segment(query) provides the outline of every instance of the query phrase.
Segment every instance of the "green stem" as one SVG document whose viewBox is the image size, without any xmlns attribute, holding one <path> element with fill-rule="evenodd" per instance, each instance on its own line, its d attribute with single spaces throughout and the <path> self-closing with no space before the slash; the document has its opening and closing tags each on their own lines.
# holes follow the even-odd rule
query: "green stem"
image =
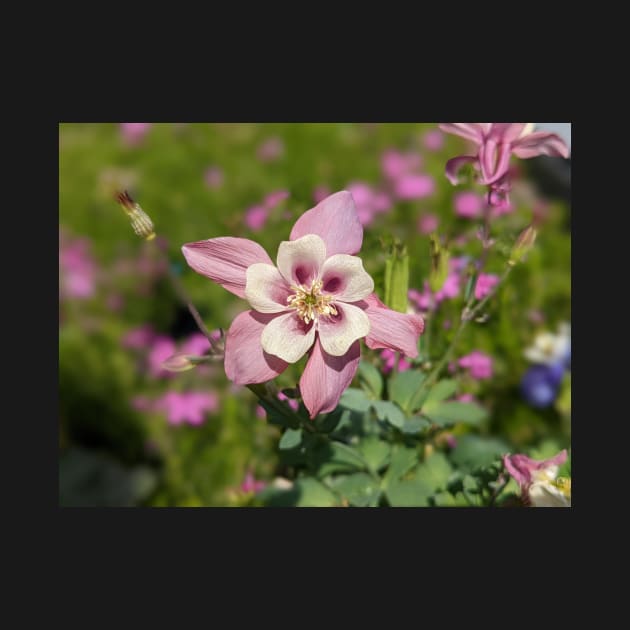
<svg viewBox="0 0 630 630">
<path fill-rule="evenodd" d="M 508 265 L 499 280 L 499 281 L 486 297 L 479 302 L 474 308 L 471 308 L 474 301 L 474 292 L 470 297 L 462 312 L 459 325 L 452 339 L 450 344 L 442 358 L 421 385 L 419 391 L 422 392 L 432 385 L 437 379 L 453 353 L 462 333 L 470 321 L 474 319 L 479 312 L 496 293 L 507 278 L 512 270 L 512 266 Z"/>
</svg>

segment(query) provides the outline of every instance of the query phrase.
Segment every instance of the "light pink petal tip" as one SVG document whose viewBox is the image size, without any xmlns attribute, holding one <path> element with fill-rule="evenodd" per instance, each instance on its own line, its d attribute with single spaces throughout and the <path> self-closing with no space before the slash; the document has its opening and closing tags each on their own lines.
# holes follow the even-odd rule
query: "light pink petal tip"
<svg viewBox="0 0 630 630">
<path fill-rule="evenodd" d="M 220 237 L 186 244 L 181 248 L 188 265 L 198 273 L 207 277 L 241 298 L 245 298 L 246 276 L 246 269 L 254 263 L 264 263 L 272 265 L 272 261 L 262 247 L 253 241 L 247 239 L 232 237 Z"/>
<path fill-rule="evenodd" d="M 289 364 L 275 356 L 265 353 L 261 344 L 262 333 L 267 324 L 275 318 L 275 314 L 262 314 L 251 310 L 239 314 L 234 320 L 227 334 L 225 342 L 225 358 L 224 365 L 227 377 L 235 383 L 240 385 L 265 382 L 275 378 L 286 369 Z"/>
<path fill-rule="evenodd" d="M 372 349 L 378 349 L 387 348 L 402 353 L 411 358 L 415 358 L 418 354 L 418 340 L 424 329 L 424 320 L 420 315 L 400 313 L 389 308 L 382 303 L 376 295 L 374 293 L 363 301 L 368 305 L 365 311 L 370 321 L 370 331 L 365 340 L 367 346 Z"/>
<path fill-rule="evenodd" d="M 440 130 L 444 132 L 462 137 L 478 144 L 482 143 L 484 132 L 487 128 L 487 123 L 440 123 L 439 126 Z"/>
<path fill-rule="evenodd" d="M 445 171 L 446 176 L 453 185 L 457 185 L 459 182 L 459 171 L 463 168 L 465 164 L 477 162 L 477 158 L 473 156 L 458 156 L 447 161 Z"/>
<path fill-rule="evenodd" d="M 312 419 L 321 413 L 326 413 L 335 409 L 343 392 L 350 384 L 357 370 L 360 358 L 360 342 L 356 340 L 345 355 L 337 357 L 329 355 L 322 349 L 318 339 L 314 345 L 310 357 L 300 380 L 300 390 L 303 401 Z"/>
<path fill-rule="evenodd" d="M 514 142 L 512 146 L 514 154 L 521 158 L 525 159 L 543 155 L 567 158 L 569 157 L 569 149 L 563 140 L 557 134 L 546 132 L 533 132 Z"/>
<path fill-rule="evenodd" d="M 354 201 L 350 191 L 340 191 L 323 200 L 313 208 L 305 212 L 296 222 L 290 234 L 290 239 L 295 240 L 309 234 L 319 235 L 325 241 L 328 257 L 337 254 L 355 254 L 360 250 L 363 237 L 363 228 L 359 219 Z"/>
</svg>

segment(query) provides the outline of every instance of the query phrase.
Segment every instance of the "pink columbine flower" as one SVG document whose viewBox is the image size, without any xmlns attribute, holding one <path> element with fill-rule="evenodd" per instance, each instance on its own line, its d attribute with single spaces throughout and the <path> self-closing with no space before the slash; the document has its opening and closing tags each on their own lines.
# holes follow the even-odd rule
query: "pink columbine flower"
<svg viewBox="0 0 630 630">
<path fill-rule="evenodd" d="M 218 396 L 212 392 L 181 392 L 170 391 L 165 394 L 155 402 L 154 409 L 165 412 L 169 423 L 176 426 L 186 423 L 196 426 L 203 424 L 206 414 L 214 412 L 218 409 Z"/>
<path fill-rule="evenodd" d="M 443 147 L 444 143 L 444 137 L 441 131 L 434 129 L 425 133 L 422 137 L 422 141 L 424 146 L 428 149 L 432 151 L 439 151 Z"/>
<path fill-rule="evenodd" d="M 455 194 L 454 201 L 455 211 L 456 215 L 463 218 L 472 219 L 480 217 L 482 215 L 484 204 L 484 199 L 476 193 L 471 191 L 466 191 Z"/>
<path fill-rule="evenodd" d="M 120 123 L 120 130 L 124 142 L 130 146 L 135 146 L 141 143 L 146 135 L 149 131 L 152 125 L 151 123 Z"/>
<path fill-rule="evenodd" d="M 187 244 L 181 249 L 190 267 L 247 301 L 252 308 L 236 316 L 226 336 L 224 366 L 229 379 L 240 385 L 270 381 L 308 353 L 309 357 L 300 381 L 300 391 L 311 418 L 334 409 L 355 375 L 360 357 L 360 339 L 364 337 L 368 347 L 374 349 L 390 348 L 411 357 L 417 356 L 417 341 L 425 326 L 421 316 L 398 313 L 386 307 L 373 292 L 374 284 L 356 254 L 361 248 L 363 231 L 352 196 L 347 190 L 330 196 L 302 215 L 293 226 L 289 240 L 280 244 L 275 267 L 263 247 L 244 238 L 222 237 Z"/>
<path fill-rule="evenodd" d="M 494 274 L 486 274 L 482 273 L 478 276 L 474 292 L 476 300 L 480 300 L 489 295 L 492 290 L 499 282 L 499 276 Z"/>
<path fill-rule="evenodd" d="M 546 132 L 534 132 L 534 123 L 443 123 L 438 126 L 442 131 L 463 137 L 476 145 L 477 151 L 475 155 L 458 156 L 448 161 L 446 167 L 446 175 L 453 185 L 458 183 L 458 171 L 466 164 L 472 164 L 481 172 L 480 183 L 489 187 L 489 200 L 492 205 L 496 205 L 504 199 L 509 191 L 508 171 L 511 154 L 524 159 L 544 155 L 569 158 L 569 150 L 565 143 L 557 134 Z"/>
<path fill-rule="evenodd" d="M 506 455 L 503 458 L 504 467 L 520 486 L 522 498 L 530 505 L 536 507 L 571 507 L 571 489 L 570 480 L 557 479 L 559 467 L 566 461 L 568 456 L 566 449 L 562 451 L 550 459 L 540 461 L 534 460 L 522 454 Z"/>
<path fill-rule="evenodd" d="M 223 183 L 224 179 L 224 175 L 222 169 L 216 166 L 212 166 L 207 168 L 204 174 L 204 180 L 207 186 L 212 189 L 217 189 L 221 187 Z"/>
<path fill-rule="evenodd" d="M 240 487 L 241 491 L 248 493 L 256 493 L 262 490 L 267 486 L 266 482 L 260 480 L 256 480 L 251 469 L 247 470 L 245 477 Z"/>
<path fill-rule="evenodd" d="M 470 376 L 474 379 L 488 379 L 492 377 L 493 373 L 493 362 L 492 357 L 479 351 L 474 351 L 460 358 L 457 363 L 462 368 L 468 369 Z"/>
<path fill-rule="evenodd" d="M 439 219 L 437 215 L 430 213 L 426 213 L 421 215 L 418 221 L 418 231 L 423 234 L 429 234 L 436 231 L 438 227 L 439 223 Z"/>
<path fill-rule="evenodd" d="M 284 142 L 278 137 L 271 137 L 262 143 L 257 150 L 257 157 L 264 162 L 271 162 L 280 158 L 284 153 Z"/>
<path fill-rule="evenodd" d="M 396 362 L 396 353 L 390 349 L 385 349 L 381 351 L 380 355 L 383 362 L 383 366 L 382 370 L 384 374 L 388 374 L 394 369 Z M 398 371 L 401 372 L 408 370 L 412 366 L 401 356 L 398 363 Z"/>
</svg>

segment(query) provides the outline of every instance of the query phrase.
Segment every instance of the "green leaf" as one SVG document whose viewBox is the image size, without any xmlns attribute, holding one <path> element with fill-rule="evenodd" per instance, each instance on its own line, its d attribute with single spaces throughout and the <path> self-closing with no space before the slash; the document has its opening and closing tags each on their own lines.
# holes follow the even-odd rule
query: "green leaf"
<svg viewBox="0 0 630 630">
<path fill-rule="evenodd" d="M 401 409 L 394 403 L 390 401 L 372 401 L 371 406 L 375 409 L 377 417 L 381 420 L 386 421 L 398 428 L 402 428 L 405 421 L 405 415 Z"/>
<path fill-rule="evenodd" d="M 279 449 L 284 450 L 292 449 L 300 444 L 302 440 L 302 429 L 287 429 L 280 439 L 279 445 Z"/>
<path fill-rule="evenodd" d="M 448 460 L 444 454 L 438 452 L 433 454 L 417 467 L 415 477 L 427 483 L 428 486 L 431 487 L 433 492 L 439 489 L 446 488 L 447 483 L 452 474 L 452 468 Z"/>
<path fill-rule="evenodd" d="M 339 499 L 327 488 L 321 483 L 315 479 L 311 478 L 301 478 L 294 482 L 293 487 L 289 489 L 283 490 L 271 487 L 264 490 L 259 494 L 259 500 L 265 505 L 269 507 L 331 507 L 340 505 Z"/>
<path fill-rule="evenodd" d="M 361 361 L 358 370 L 359 380 L 366 391 L 376 399 L 380 399 L 381 397 L 383 386 L 383 380 L 380 371 L 373 365 L 365 361 Z"/>
<path fill-rule="evenodd" d="M 345 410 L 339 406 L 330 413 L 318 415 L 314 421 L 315 426 L 318 432 L 325 433 L 331 433 L 338 427 L 343 417 L 344 413 L 347 414 L 352 413 L 348 410 Z"/>
<path fill-rule="evenodd" d="M 372 472 L 377 473 L 387 462 L 389 458 L 391 449 L 390 445 L 374 436 L 370 436 L 362 440 L 358 446 L 358 449 L 368 467 Z"/>
<path fill-rule="evenodd" d="M 307 457 L 311 468 L 317 472 L 317 476 L 324 477 L 330 474 L 341 472 L 353 472 L 359 470 L 365 470 L 366 466 L 360 454 L 352 448 L 340 442 L 334 441 L 322 441 L 314 444 L 311 448 L 307 450 Z"/>
<path fill-rule="evenodd" d="M 389 383 L 389 396 L 390 400 L 396 402 L 406 413 L 411 413 L 417 409 L 416 404 L 416 399 L 421 385 L 425 378 L 424 374 L 417 370 L 408 370 L 396 374 L 392 377 Z"/>
<path fill-rule="evenodd" d="M 355 388 L 349 388 L 345 390 L 340 399 L 340 405 L 348 409 L 360 412 L 367 412 L 372 402 L 366 395 L 363 390 Z"/>
<path fill-rule="evenodd" d="M 458 385 L 456 380 L 447 379 L 438 382 L 430 389 L 424 403 L 426 405 L 430 403 L 435 403 L 440 402 L 454 395 Z"/>
<path fill-rule="evenodd" d="M 429 402 L 423 406 L 422 413 L 428 417 L 434 423 L 440 426 L 444 426 L 460 422 L 470 425 L 476 426 L 488 416 L 487 411 L 478 405 L 473 403 L 455 402 Z"/>
<path fill-rule="evenodd" d="M 385 476 L 384 481 L 385 485 L 398 480 L 411 470 L 418 462 L 418 454 L 415 448 L 408 448 L 401 445 L 395 445 L 392 450 L 390 465 Z"/>
<path fill-rule="evenodd" d="M 431 487 L 424 481 L 417 478 L 412 479 L 392 482 L 385 490 L 388 501 L 392 507 L 424 507 L 429 505 L 429 498 L 432 493 Z"/>
<path fill-rule="evenodd" d="M 402 433 L 413 435 L 419 433 L 428 429 L 432 425 L 429 421 L 423 418 L 415 417 L 411 417 L 413 418 L 407 419 L 401 428 Z"/>
<path fill-rule="evenodd" d="M 365 473 L 357 473 L 355 474 L 336 478 L 331 484 L 336 493 L 346 500 L 352 505 L 358 507 L 373 507 L 377 506 L 381 493 L 378 483 L 369 475 Z"/>
<path fill-rule="evenodd" d="M 464 471 L 472 471 L 478 468 L 492 464 L 497 458 L 510 451 L 508 445 L 500 439 L 483 437 L 470 434 L 462 436 L 457 438 L 457 445 L 450 455 L 450 459 L 453 464 Z"/>
</svg>

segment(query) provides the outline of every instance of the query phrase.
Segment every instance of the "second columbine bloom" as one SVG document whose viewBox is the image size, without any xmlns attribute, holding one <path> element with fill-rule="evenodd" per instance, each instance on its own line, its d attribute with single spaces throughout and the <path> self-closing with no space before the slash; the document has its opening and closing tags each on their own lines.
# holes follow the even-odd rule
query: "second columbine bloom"
<svg viewBox="0 0 630 630">
<path fill-rule="evenodd" d="M 249 302 L 252 309 L 237 316 L 228 331 L 225 346 L 225 368 L 227 376 L 238 385 L 270 381 L 310 351 L 309 359 L 300 381 L 300 392 L 311 417 L 333 410 L 356 373 L 360 356 L 359 340 L 364 337 L 369 348 L 388 348 L 412 357 L 417 356 L 417 341 L 425 326 L 422 317 L 394 312 L 385 306 L 373 292 L 374 283 L 356 254 L 361 248 L 363 232 L 351 194 L 344 190 L 327 198 L 301 216 L 292 229 L 289 240 L 280 244 L 275 266 L 260 245 L 246 239 L 223 237 L 184 245 L 183 252 L 191 267 Z"/>
</svg>

